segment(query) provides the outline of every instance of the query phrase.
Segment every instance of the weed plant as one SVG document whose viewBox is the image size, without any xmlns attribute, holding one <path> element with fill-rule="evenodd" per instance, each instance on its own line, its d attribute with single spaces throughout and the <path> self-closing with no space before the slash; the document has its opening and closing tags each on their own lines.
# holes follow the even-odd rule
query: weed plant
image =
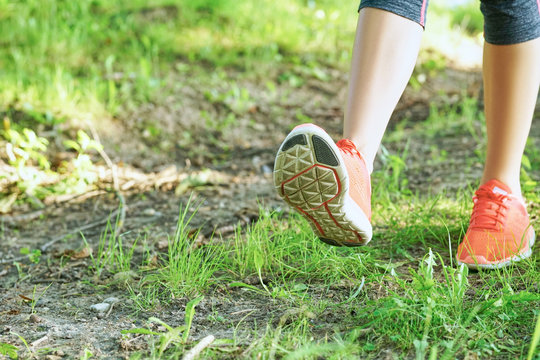
<svg viewBox="0 0 540 360">
<path fill-rule="evenodd" d="M 190 228 L 190 223 L 197 211 L 190 212 L 190 200 L 186 205 L 180 208 L 176 229 L 174 235 L 169 237 L 167 254 L 160 259 L 160 267 L 156 270 L 150 270 L 142 279 L 137 293 L 132 289 L 136 302 L 144 308 L 150 305 L 154 305 L 162 301 L 166 303 L 173 299 L 200 294 L 216 281 L 214 274 L 219 269 L 223 255 L 223 247 L 217 246 L 197 246 L 195 241 L 200 231 Z"/>
<path fill-rule="evenodd" d="M 273 299 L 274 304 L 286 303 L 287 309 L 276 319 L 266 324 L 237 323 L 239 327 L 253 326 L 254 335 L 245 355 L 249 357 L 303 359 L 322 357 L 336 359 L 357 357 L 376 360 L 386 353 L 393 353 L 399 358 L 435 359 L 452 359 L 467 356 L 498 359 L 512 358 L 525 359 L 536 350 L 531 350 L 540 300 L 536 287 L 540 279 L 535 257 L 506 268 L 487 271 L 470 271 L 464 266 L 455 267 L 454 255 L 469 213 L 471 190 L 465 190 L 454 198 L 445 193 L 435 198 L 416 194 L 399 198 L 383 194 L 385 190 L 377 190 L 375 205 L 376 244 L 357 249 L 334 248 L 321 243 L 315 238 L 307 221 L 295 214 L 287 215 L 262 209 L 259 221 L 243 229 L 239 228 L 227 247 L 212 251 L 204 250 L 192 257 L 186 255 L 184 242 L 190 243 L 187 225 L 191 218 L 184 208 L 179 217 L 179 226 L 174 239 L 183 239 L 174 250 L 180 254 L 169 253 L 172 263 L 164 257 L 162 270 L 146 280 L 145 291 L 165 292 L 171 296 L 193 297 L 198 294 L 213 293 L 213 289 L 234 289 L 240 287 L 258 297 Z M 341 321 L 321 337 L 317 325 L 330 312 L 341 316 Z M 351 292 L 332 299 L 316 296 L 319 292 L 345 280 L 343 287 Z M 204 354 L 210 358 L 219 358 L 222 354 L 214 349 L 207 349 Z M 226 344 L 234 353 L 238 339 L 232 337 Z M 186 276 L 201 279 L 201 284 L 194 285 Z M 185 350 L 178 348 L 167 354 L 173 357 Z M 245 281 L 251 277 L 258 279 L 254 284 Z M 189 270 L 195 263 L 199 266 L 198 271 Z M 221 318 L 219 311 L 212 318 Z M 174 265 L 181 259 L 183 266 Z M 172 269 L 182 274 L 171 274 Z"/>
<path fill-rule="evenodd" d="M 321 278 L 326 282 L 331 282 L 343 279 L 361 279 L 368 271 L 368 264 L 374 260 L 370 251 L 360 253 L 352 250 L 329 247 L 315 239 L 311 229 L 307 223 L 302 221 L 297 214 L 291 214 L 284 220 L 280 219 L 280 215 L 261 208 L 259 221 L 243 229 L 239 227 L 235 234 L 233 249 L 225 264 L 227 271 L 231 272 L 234 278 L 241 279 L 255 275 L 259 277 L 276 281 L 283 287 L 298 282 L 318 282 Z"/>
<path fill-rule="evenodd" d="M 361 248 L 335 248 L 322 243 L 315 237 L 307 221 L 295 213 L 284 213 L 261 208 L 258 221 L 245 227 L 238 227 L 232 239 L 219 239 L 225 246 L 213 245 L 201 248 L 191 248 L 195 234 L 188 225 L 194 215 L 187 212 L 188 205 L 181 210 L 175 236 L 170 239 L 168 255 L 162 259 L 161 268 L 145 278 L 141 293 L 133 292 L 141 309 L 157 304 L 148 299 L 198 296 L 219 290 L 225 301 L 235 295 L 228 293 L 240 288 L 257 298 L 268 298 L 276 308 L 287 307 L 277 318 L 266 323 L 252 323 L 243 320 L 235 324 L 235 329 L 250 328 L 250 346 L 241 353 L 246 357 L 304 359 L 323 357 L 332 359 L 353 358 L 379 359 L 386 354 L 394 354 L 397 358 L 444 359 L 471 357 L 495 359 L 534 359 L 536 352 L 536 320 L 539 316 L 540 297 L 536 288 L 540 280 L 536 251 L 532 257 L 506 268 L 484 271 L 469 271 L 465 266 L 456 266 L 454 257 L 457 246 L 463 236 L 471 209 L 473 188 L 468 187 L 457 192 L 417 193 L 409 189 L 405 171 L 391 161 L 407 164 L 404 156 L 390 153 L 385 167 L 375 172 L 373 178 L 373 221 L 375 232 L 373 243 Z M 224 347 L 235 353 L 239 340 L 235 331 Z M 329 313 L 335 314 L 341 320 L 321 332 Z M 203 356 L 218 358 L 223 354 L 215 349 L 206 349 Z M 227 315 L 215 310 L 209 317 L 225 321 Z M 174 357 L 182 352 L 179 348 L 166 354 Z"/>
</svg>

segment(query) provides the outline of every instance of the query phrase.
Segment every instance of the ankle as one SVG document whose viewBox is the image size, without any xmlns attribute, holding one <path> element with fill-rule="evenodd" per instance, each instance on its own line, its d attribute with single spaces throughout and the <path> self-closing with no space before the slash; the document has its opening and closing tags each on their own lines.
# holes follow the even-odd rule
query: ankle
<svg viewBox="0 0 540 360">
<path fill-rule="evenodd" d="M 366 147 L 361 145 L 362 144 L 357 141 L 353 140 L 351 140 L 355 146 L 366 166 L 368 170 L 369 175 L 371 175 L 373 171 L 373 167 L 374 161 L 375 156 L 370 154 L 372 153 Z"/>
<path fill-rule="evenodd" d="M 368 160 L 364 154 L 361 150 L 358 150 L 359 153 L 361 157 L 365 164 L 368 171 L 368 175 L 369 173 L 370 177 L 373 171 L 373 161 Z"/>
<path fill-rule="evenodd" d="M 512 194 L 518 197 L 522 197 L 521 190 L 521 188 L 519 178 L 517 180 L 510 178 L 509 178 L 502 176 L 492 176 L 484 174 L 484 175 L 481 180 L 480 185 L 481 186 L 493 179 L 497 180 L 504 184 L 510 188 Z"/>
</svg>

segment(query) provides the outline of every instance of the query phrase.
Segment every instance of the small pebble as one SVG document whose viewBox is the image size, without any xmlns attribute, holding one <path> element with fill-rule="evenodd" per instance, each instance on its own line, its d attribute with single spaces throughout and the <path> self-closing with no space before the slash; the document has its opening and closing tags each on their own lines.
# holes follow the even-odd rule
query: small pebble
<svg viewBox="0 0 540 360">
<path fill-rule="evenodd" d="M 262 173 L 265 174 L 271 174 L 273 173 L 273 169 L 269 166 L 265 164 L 266 165 L 262 165 L 261 170 Z"/>
<path fill-rule="evenodd" d="M 38 323 L 42 321 L 42 319 L 38 316 L 35 314 L 31 314 L 29 318 L 29 321 L 33 323 Z"/>
<path fill-rule="evenodd" d="M 108 310 L 110 306 L 110 304 L 106 303 L 97 303 L 99 304 L 95 304 L 91 306 L 90 305 L 90 309 L 96 312 L 101 313 L 99 312 L 104 312 Z"/>
<path fill-rule="evenodd" d="M 155 215 L 156 211 L 155 210 L 151 208 L 148 208 L 143 211 L 143 213 L 144 215 L 151 216 Z"/>
<path fill-rule="evenodd" d="M 122 282 L 127 282 L 137 277 L 137 273 L 136 273 L 133 271 L 123 271 L 125 272 L 120 272 L 115 274 L 113 278 L 115 281 Z"/>
<path fill-rule="evenodd" d="M 159 241 L 158 241 L 157 245 L 158 249 L 163 250 L 167 248 L 168 248 L 169 244 L 169 240 L 161 240 Z"/>
<path fill-rule="evenodd" d="M 120 301 L 118 298 L 114 297 L 110 297 L 108 298 L 104 300 L 103 299 L 103 303 L 112 304 L 114 304 Z"/>
<path fill-rule="evenodd" d="M 45 359 L 50 360 L 59 360 L 63 358 L 61 356 L 53 355 L 46 355 Z"/>
</svg>

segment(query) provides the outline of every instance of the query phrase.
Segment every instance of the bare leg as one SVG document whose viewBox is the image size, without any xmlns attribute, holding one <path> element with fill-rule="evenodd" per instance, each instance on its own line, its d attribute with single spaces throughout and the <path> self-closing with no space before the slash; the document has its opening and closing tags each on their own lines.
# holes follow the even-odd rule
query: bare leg
<svg viewBox="0 0 540 360">
<path fill-rule="evenodd" d="M 487 149 L 487 156 L 481 185 L 492 179 L 496 179 L 508 185 L 514 194 L 519 195 L 521 191 L 520 184 L 520 170 L 521 160 L 530 128 L 540 83 L 540 38 L 513 45 L 493 45 L 485 42 L 483 67 L 484 85 L 485 110 L 488 140 Z"/>
<path fill-rule="evenodd" d="M 423 29 L 418 23 L 387 11 L 371 8 L 364 8 L 360 12 L 353 52 L 344 125 L 344 137 L 353 141 L 358 149 L 364 156 L 367 166 L 371 171 L 376 154 L 391 115 L 406 86 L 414 68 L 418 53 Z"/>
</svg>

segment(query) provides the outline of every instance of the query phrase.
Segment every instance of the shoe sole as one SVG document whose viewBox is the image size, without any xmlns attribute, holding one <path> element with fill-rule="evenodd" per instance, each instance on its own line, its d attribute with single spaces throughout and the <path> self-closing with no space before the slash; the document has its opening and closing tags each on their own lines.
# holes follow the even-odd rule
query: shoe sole
<svg viewBox="0 0 540 360">
<path fill-rule="evenodd" d="M 532 248 L 535 242 L 536 236 L 533 228 L 531 240 L 529 242 L 529 249 L 523 253 L 512 257 L 506 260 L 503 260 L 499 262 L 495 263 L 482 264 L 461 262 L 460 260 L 456 259 L 459 266 L 463 264 L 469 268 L 478 270 L 481 269 L 497 269 L 506 267 L 511 264 L 530 257 L 532 254 Z"/>
<path fill-rule="evenodd" d="M 307 219 L 317 236 L 325 243 L 336 246 L 361 246 L 366 244 L 372 239 L 372 227 L 367 217 L 363 211 L 349 195 L 348 174 L 344 161 L 337 146 L 325 131 L 315 125 L 307 124 L 296 128 L 286 137 L 277 153 L 274 168 L 274 184 L 279 195 L 291 206 Z"/>
</svg>

